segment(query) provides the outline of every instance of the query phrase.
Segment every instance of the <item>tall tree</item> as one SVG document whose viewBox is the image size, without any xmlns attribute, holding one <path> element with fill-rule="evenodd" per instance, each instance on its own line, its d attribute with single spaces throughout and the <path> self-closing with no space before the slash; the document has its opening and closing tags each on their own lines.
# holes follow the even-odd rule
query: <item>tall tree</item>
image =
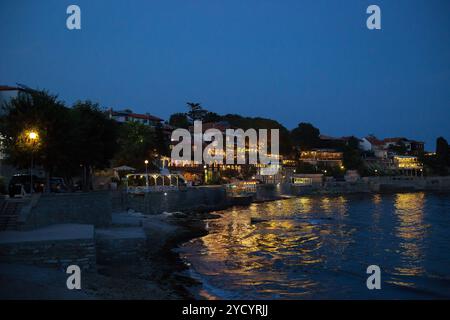
<svg viewBox="0 0 450 320">
<path fill-rule="evenodd" d="M 155 128 L 152 141 L 154 150 L 155 151 L 160 155 L 165 156 L 169 156 L 170 154 L 169 143 L 169 139 L 164 132 L 163 124 L 159 123 L 158 123 Z"/>
<path fill-rule="evenodd" d="M 153 156 L 153 150 L 155 146 L 153 139 L 154 133 L 149 126 L 136 122 L 127 122 L 120 125 L 120 132 L 118 140 L 119 149 L 114 159 L 115 165 L 128 165 L 141 170 L 144 166 L 144 160 L 149 160 L 152 164 Z"/>
<path fill-rule="evenodd" d="M 203 108 L 200 103 L 188 102 L 187 103 L 188 109 L 189 111 L 187 113 L 188 118 L 192 124 L 197 120 L 203 121 L 204 118 L 208 112 L 207 110 L 203 109 Z"/>
<path fill-rule="evenodd" d="M 78 101 L 71 110 L 73 125 L 73 156 L 84 169 L 85 179 L 84 190 L 88 190 L 91 185 L 91 172 L 93 168 L 104 168 L 110 165 L 110 161 L 113 157 L 117 149 L 117 141 L 118 135 L 117 124 L 114 120 L 108 119 L 104 112 L 103 113 L 98 104 L 87 101 Z"/>
<path fill-rule="evenodd" d="M 169 119 L 169 125 L 170 125 L 176 128 L 182 128 L 186 129 L 190 126 L 190 122 L 186 114 L 184 113 L 175 113 L 171 115 Z"/>
<path fill-rule="evenodd" d="M 309 123 L 299 123 L 297 127 L 291 131 L 291 139 L 293 144 L 303 149 L 307 149 L 311 148 L 320 147 L 320 130 Z"/>
<path fill-rule="evenodd" d="M 6 155 L 8 162 L 20 168 L 29 168 L 31 155 L 33 156 L 34 164 L 38 166 L 42 166 L 46 171 L 50 175 L 57 170 L 65 170 L 67 164 L 71 159 L 71 122 L 68 108 L 58 99 L 56 95 L 52 95 L 45 91 L 37 91 L 32 90 L 25 92 L 21 92 L 9 102 L 2 106 L 3 115 L 0 122 L 0 130 L 2 137 L 3 151 Z M 37 135 L 33 143 L 33 148 L 30 150 L 30 141 L 26 139 L 28 133 L 33 132 Z"/>
<path fill-rule="evenodd" d="M 359 148 L 359 139 L 356 139 L 358 138 L 352 136 L 342 148 L 343 152 L 343 162 L 345 169 L 354 170 L 360 168 L 362 164 L 362 160 L 361 151 Z"/>
<path fill-rule="evenodd" d="M 450 159 L 449 145 L 445 138 L 441 137 L 438 137 L 436 141 L 436 157 L 438 162 L 441 166 L 445 166 L 450 165 L 449 161 Z"/>
</svg>

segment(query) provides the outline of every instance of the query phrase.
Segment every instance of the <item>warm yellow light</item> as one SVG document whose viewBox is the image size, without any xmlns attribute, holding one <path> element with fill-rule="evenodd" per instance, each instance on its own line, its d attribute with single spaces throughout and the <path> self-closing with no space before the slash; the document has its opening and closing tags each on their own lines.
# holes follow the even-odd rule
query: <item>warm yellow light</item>
<svg viewBox="0 0 450 320">
<path fill-rule="evenodd" d="M 30 134 L 28 135 L 31 140 L 34 140 L 38 139 L 38 134 L 36 132 L 32 131 L 28 133 Z"/>
<path fill-rule="evenodd" d="M 144 163 L 147 164 L 150 162 L 147 160 L 145 160 Z"/>
</svg>

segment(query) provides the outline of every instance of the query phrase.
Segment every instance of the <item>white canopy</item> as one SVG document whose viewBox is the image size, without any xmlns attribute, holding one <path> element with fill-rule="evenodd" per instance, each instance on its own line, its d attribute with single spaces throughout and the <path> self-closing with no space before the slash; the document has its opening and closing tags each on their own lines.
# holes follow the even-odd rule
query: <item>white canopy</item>
<svg viewBox="0 0 450 320">
<path fill-rule="evenodd" d="M 135 171 L 136 169 L 129 166 L 123 165 L 124 166 L 115 167 L 114 170 L 119 171 Z"/>
</svg>

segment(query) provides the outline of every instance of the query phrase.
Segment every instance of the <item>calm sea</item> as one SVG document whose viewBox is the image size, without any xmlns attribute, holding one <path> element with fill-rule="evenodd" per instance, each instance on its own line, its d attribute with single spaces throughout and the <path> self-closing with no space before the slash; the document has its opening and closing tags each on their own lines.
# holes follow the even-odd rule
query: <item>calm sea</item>
<svg viewBox="0 0 450 320">
<path fill-rule="evenodd" d="M 450 298 L 450 195 L 429 193 L 401 193 L 383 195 L 319 196 L 310 196 L 257 204 L 217 212 L 221 218 L 207 221 L 209 234 L 184 244 L 180 250 L 183 260 L 190 265 L 190 275 L 204 283 L 196 294 L 202 298 L 251 299 L 422 299 Z M 366 284 L 367 276 L 366 270 L 369 265 L 378 265 L 381 270 L 381 290 L 368 290 Z"/>
</svg>

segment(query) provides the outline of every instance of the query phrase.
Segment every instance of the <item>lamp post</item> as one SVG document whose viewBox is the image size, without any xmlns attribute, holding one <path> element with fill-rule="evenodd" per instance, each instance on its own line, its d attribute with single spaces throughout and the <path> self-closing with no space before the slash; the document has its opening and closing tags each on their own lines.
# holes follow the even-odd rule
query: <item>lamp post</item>
<svg viewBox="0 0 450 320">
<path fill-rule="evenodd" d="M 147 192 L 149 187 L 148 178 L 148 165 L 149 161 L 147 160 L 145 160 L 144 163 L 145 163 L 146 175 L 146 186 Z"/>
<path fill-rule="evenodd" d="M 36 141 L 37 143 L 38 138 L 38 134 L 34 131 L 30 131 L 28 134 L 28 138 L 30 139 L 31 147 L 31 157 L 30 176 L 30 194 L 34 193 L 33 192 L 33 170 L 32 172 L 33 167 L 34 145 Z"/>
</svg>

